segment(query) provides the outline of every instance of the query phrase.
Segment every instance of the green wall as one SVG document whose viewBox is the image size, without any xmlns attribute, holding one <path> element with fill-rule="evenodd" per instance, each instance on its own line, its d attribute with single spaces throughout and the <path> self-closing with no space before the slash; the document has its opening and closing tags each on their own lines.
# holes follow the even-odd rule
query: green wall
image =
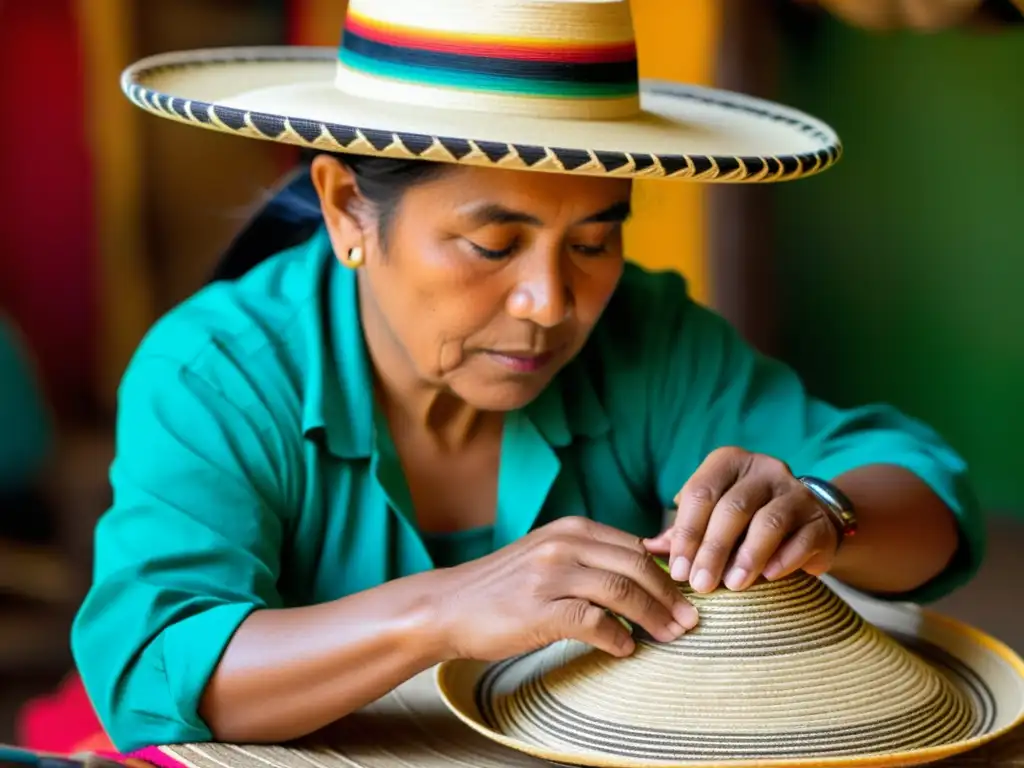
<svg viewBox="0 0 1024 768">
<path fill-rule="evenodd" d="M 989 510 L 1024 518 L 1024 32 L 991 35 L 964 34 L 875 36 L 826 20 L 786 40 L 781 99 L 831 121 L 845 142 L 845 158 L 835 169 L 816 179 L 780 186 L 772 191 L 779 219 L 778 251 L 784 356 L 798 367 L 814 391 L 846 405 L 881 398 L 932 424 L 967 457 L 983 501 Z"/>
</svg>

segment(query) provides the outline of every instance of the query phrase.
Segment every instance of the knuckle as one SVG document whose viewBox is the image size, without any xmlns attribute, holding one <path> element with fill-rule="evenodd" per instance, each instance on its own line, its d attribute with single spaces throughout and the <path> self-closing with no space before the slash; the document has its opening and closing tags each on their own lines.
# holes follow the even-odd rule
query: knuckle
<svg viewBox="0 0 1024 768">
<path fill-rule="evenodd" d="M 794 537 L 794 541 L 798 547 L 804 550 L 809 550 L 816 549 L 821 542 L 823 531 L 820 527 L 814 526 L 804 526 Z"/>
<path fill-rule="evenodd" d="M 722 505 L 722 511 L 727 515 L 731 517 L 742 517 L 749 516 L 749 505 L 747 500 L 743 498 L 731 498 Z"/>
<path fill-rule="evenodd" d="M 768 510 L 763 514 L 762 525 L 766 530 L 776 532 L 784 532 L 790 527 L 790 516 L 781 510 Z"/>
<path fill-rule="evenodd" d="M 551 565 L 563 563 L 571 549 L 561 537 L 552 537 L 538 543 L 534 551 L 534 559 L 541 564 L 546 565 Z"/>
<path fill-rule="evenodd" d="M 784 461 L 773 456 L 767 455 L 760 456 L 760 461 L 765 471 L 769 473 L 773 476 L 787 476 L 791 475 L 789 465 Z"/>
<path fill-rule="evenodd" d="M 617 602 L 623 602 L 629 599 L 633 591 L 631 581 L 627 578 L 618 574 L 609 574 L 606 578 L 604 589 L 609 598 Z"/>
<path fill-rule="evenodd" d="M 595 611 L 590 610 L 595 607 L 586 601 L 580 600 L 573 600 L 566 603 L 564 609 L 564 613 L 565 619 L 569 625 L 574 626 L 588 628 L 595 628 L 599 621 L 599 617 L 594 616 Z"/>
<path fill-rule="evenodd" d="M 716 458 L 721 459 L 728 459 L 737 458 L 745 453 L 744 450 L 736 446 L 720 446 L 713 451 L 711 455 Z"/>
<path fill-rule="evenodd" d="M 702 506 L 714 503 L 715 495 L 710 487 L 702 484 L 698 484 L 688 489 L 685 495 L 692 505 Z"/>
<path fill-rule="evenodd" d="M 703 558 L 720 559 L 727 555 L 731 551 L 731 547 L 719 540 L 715 539 L 709 539 L 702 544 L 700 553 Z"/>
<path fill-rule="evenodd" d="M 559 533 L 571 536 L 582 536 L 590 531 L 591 523 L 589 519 L 581 516 L 571 516 L 562 518 L 554 523 Z"/>
<path fill-rule="evenodd" d="M 684 544 L 699 541 L 703 533 L 691 524 L 685 523 L 684 524 L 674 527 L 671 534 L 671 538 Z"/>
</svg>

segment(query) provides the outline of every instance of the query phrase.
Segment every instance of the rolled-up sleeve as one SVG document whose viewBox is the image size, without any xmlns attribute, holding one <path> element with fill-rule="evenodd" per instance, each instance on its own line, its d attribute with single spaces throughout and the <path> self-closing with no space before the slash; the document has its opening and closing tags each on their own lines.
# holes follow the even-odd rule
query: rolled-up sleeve
<svg viewBox="0 0 1024 768">
<path fill-rule="evenodd" d="M 281 545 L 286 524 L 281 514 L 284 447 L 272 420 L 255 399 L 227 398 L 217 387 L 171 360 L 146 355 L 133 361 L 120 389 L 115 462 L 111 470 L 113 505 L 101 518 L 96 529 L 94 583 L 73 624 L 72 648 L 82 679 L 105 730 L 121 751 L 154 745 L 211 740 L 211 733 L 197 712 L 202 694 L 234 632 L 253 610 L 280 607 L 277 585 Z"/>
<path fill-rule="evenodd" d="M 648 429 L 659 500 L 668 506 L 683 484 L 710 452 L 722 446 L 735 446 L 785 460 L 795 474 L 808 474 L 831 479 L 860 466 L 883 464 L 900 466 L 916 474 L 936 492 L 954 513 L 959 523 L 960 545 L 953 561 L 942 574 L 913 592 L 889 597 L 925 603 L 938 599 L 969 580 L 977 570 L 985 552 L 985 523 L 968 480 L 966 463 L 933 429 L 891 407 L 879 404 L 850 409 L 837 408 L 810 395 L 792 369 L 752 349 L 723 318 L 687 298 L 682 280 L 663 279 L 652 293 L 658 325 L 648 333 L 647 352 L 651 374 L 647 380 L 651 416 Z"/>
</svg>

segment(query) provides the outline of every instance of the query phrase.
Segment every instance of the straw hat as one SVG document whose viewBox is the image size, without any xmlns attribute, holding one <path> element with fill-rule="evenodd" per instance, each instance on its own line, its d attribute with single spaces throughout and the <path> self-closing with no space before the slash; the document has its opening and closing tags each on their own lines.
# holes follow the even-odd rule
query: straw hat
<svg viewBox="0 0 1024 768">
<path fill-rule="evenodd" d="M 499 744 L 554 763 L 596 766 L 746 765 L 750 766 L 909 765 L 928 762 L 972 749 L 1024 722 L 1024 662 L 1005 646 L 974 629 L 920 609 L 861 600 L 857 610 L 823 582 L 803 573 L 775 583 L 763 582 L 744 592 L 719 591 L 703 596 L 683 588 L 700 612 L 700 626 L 675 642 L 660 644 L 637 629 L 637 650 L 620 660 L 575 641 L 564 641 L 536 652 L 493 665 L 464 661 L 444 663 L 437 674 L 441 693 L 452 712 L 477 732 Z"/>
<path fill-rule="evenodd" d="M 798 110 L 731 92 L 667 82 L 640 81 L 629 3 L 617 0 L 350 0 L 340 50 L 293 47 L 205 50 L 154 56 L 131 66 L 123 76 L 123 90 L 136 105 L 161 117 L 231 134 L 333 151 L 503 168 L 618 177 L 656 177 L 713 182 L 767 182 L 813 175 L 836 163 L 842 144 L 830 126 Z"/>
</svg>

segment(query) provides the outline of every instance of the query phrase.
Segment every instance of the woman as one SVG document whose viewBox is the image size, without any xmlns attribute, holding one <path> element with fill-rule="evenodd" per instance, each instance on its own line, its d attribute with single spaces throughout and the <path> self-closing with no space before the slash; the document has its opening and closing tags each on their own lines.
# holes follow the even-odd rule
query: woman
<svg viewBox="0 0 1024 768">
<path fill-rule="evenodd" d="M 675 585 L 736 590 L 801 569 L 894 599 L 932 600 L 970 578 L 982 554 L 982 534 L 961 461 L 932 431 L 886 407 L 840 410 L 809 396 L 787 367 L 757 355 L 718 316 L 688 299 L 682 278 L 627 265 L 621 248 L 633 177 L 641 175 L 754 181 L 824 169 L 839 155 L 833 133 L 812 118 L 736 95 L 658 84 L 638 87 L 627 3 L 439 2 L 430 21 L 411 16 L 409 2 L 351 2 L 339 65 L 319 52 L 199 53 L 141 62 L 125 79 L 131 98 L 154 113 L 220 130 L 327 148 L 278 202 L 319 219 L 313 235 L 234 278 L 218 281 L 170 313 L 147 335 L 124 378 L 120 396 L 113 505 L 96 529 L 96 580 L 74 626 L 73 648 L 91 699 L 118 748 L 187 741 L 283 741 L 306 735 L 375 699 L 420 671 L 449 658 L 500 659 L 571 636 L 618 657 L 632 652 L 633 639 L 616 614 L 661 641 L 673 640 L 700 620 Z"/>
</svg>

